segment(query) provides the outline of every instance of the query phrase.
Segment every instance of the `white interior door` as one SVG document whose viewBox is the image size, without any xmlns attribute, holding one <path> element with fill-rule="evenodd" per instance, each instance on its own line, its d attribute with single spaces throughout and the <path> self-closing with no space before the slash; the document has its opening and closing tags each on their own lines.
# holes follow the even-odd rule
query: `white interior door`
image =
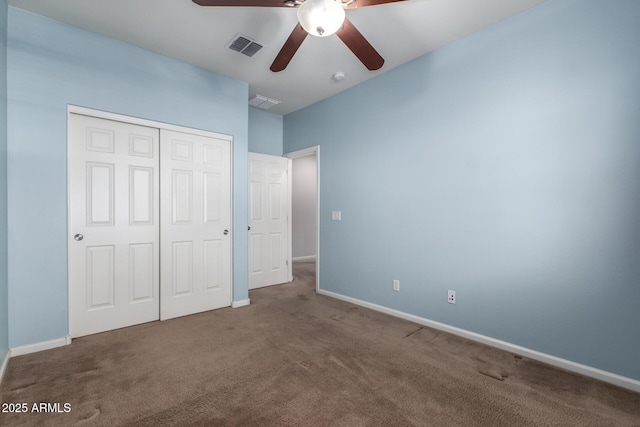
<svg viewBox="0 0 640 427">
<path fill-rule="evenodd" d="M 167 319 L 231 305 L 231 142 L 227 139 L 220 139 L 165 130 L 161 130 L 161 185 L 162 189 L 161 212 L 161 319 Z"/>
<path fill-rule="evenodd" d="M 290 263 L 289 186 L 289 174 L 291 159 L 254 153 L 249 153 L 249 254 L 249 289 L 253 289 L 288 282 L 290 275 Z"/>
<path fill-rule="evenodd" d="M 158 210 L 159 190 L 159 133 L 158 129 L 74 114 L 69 115 L 69 231 L 69 294 L 70 336 L 77 337 L 159 319 L 159 214 Z"/>
</svg>

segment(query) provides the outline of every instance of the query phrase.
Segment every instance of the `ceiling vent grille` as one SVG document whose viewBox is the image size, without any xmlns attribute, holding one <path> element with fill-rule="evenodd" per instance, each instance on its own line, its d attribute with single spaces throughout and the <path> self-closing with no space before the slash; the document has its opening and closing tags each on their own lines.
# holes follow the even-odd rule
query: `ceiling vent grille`
<svg viewBox="0 0 640 427">
<path fill-rule="evenodd" d="M 256 42 L 248 37 L 241 34 L 237 34 L 226 47 L 232 50 L 243 54 L 249 57 L 253 57 L 258 51 L 260 51 L 264 46 Z"/>
<path fill-rule="evenodd" d="M 261 109 L 266 110 L 272 107 L 281 103 L 282 102 L 260 95 L 256 94 L 249 99 L 249 105 Z"/>
</svg>

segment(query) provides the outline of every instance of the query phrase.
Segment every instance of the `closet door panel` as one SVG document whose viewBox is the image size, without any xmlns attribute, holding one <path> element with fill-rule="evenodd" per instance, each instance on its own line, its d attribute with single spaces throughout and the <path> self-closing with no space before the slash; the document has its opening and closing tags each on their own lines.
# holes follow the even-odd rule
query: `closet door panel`
<svg viewBox="0 0 640 427">
<path fill-rule="evenodd" d="M 76 337 L 105 331 L 159 319 L 159 154 L 159 129 L 76 114 L 70 114 L 68 134 L 69 233 L 68 238 L 70 336 Z"/>
<path fill-rule="evenodd" d="M 162 222 L 161 253 L 161 292 L 161 319 L 167 319 L 228 306 L 231 302 L 231 140 L 164 130 L 161 134 L 161 187 L 170 191 L 163 191 L 161 204 Z"/>
</svg>

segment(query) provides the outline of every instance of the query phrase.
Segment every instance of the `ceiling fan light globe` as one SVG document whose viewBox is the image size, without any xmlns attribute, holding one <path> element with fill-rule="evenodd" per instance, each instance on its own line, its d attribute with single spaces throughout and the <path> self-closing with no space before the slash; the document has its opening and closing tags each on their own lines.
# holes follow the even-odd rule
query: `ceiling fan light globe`
<svg viewBox="0 0 640 427">
<path fill-rule="evenodd" d="M 332 35 L 341 28 L 345 18 L 345 13 L 341 3 L 335 0 L 306 0 L 298 9 L 297 13 L 299 22 L 305 30 L 310 34 L 319 37 L 326 37 Z"/>
</svg>

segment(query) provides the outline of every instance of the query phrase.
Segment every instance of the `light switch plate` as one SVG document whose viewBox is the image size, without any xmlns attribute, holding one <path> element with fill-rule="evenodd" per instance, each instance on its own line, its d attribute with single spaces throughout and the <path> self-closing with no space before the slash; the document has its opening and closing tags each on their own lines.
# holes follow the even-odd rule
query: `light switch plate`
<svg viewBox="0 0 640 427">
<path fill-rule="evenodd" d="M 341 221 L 341 211 L 332 211 L 332 220 L 335 221 Z"/>
</svg>

